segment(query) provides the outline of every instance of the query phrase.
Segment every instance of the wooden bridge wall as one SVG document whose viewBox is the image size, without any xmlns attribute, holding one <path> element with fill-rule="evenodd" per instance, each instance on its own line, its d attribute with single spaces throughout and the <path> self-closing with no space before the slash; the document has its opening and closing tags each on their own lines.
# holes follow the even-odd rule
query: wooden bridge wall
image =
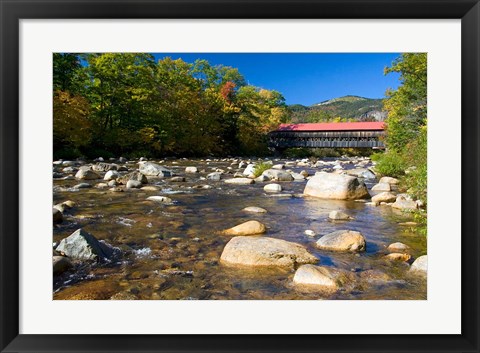
<svg viewBox="0 0 480 353">
<path fill-rule="evenodd" d="M 384 135 L 384 131 L 308 131 L 304 132 L 296 131 L 275 131 L 269 134 L 269 146 L 277 149 L 281 149 L 295 147 L 318 148 L 385 148 L 384 144 L 380 137 Z"/>
</svg>

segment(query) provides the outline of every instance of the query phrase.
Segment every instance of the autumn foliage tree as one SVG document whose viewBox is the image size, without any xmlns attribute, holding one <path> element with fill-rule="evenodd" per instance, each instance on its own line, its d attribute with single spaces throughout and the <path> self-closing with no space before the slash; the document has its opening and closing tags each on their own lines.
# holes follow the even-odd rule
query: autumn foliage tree
<svg viewBox="0 0 480 353">
<path fill-rule="evenodd" d="M 187 63 L 180 59 L 175 60 L 167 57 L 155 63 L 153 55 L 142 53 L 111 53 L 93 54 L 54 54 L 54 119 L 55 151 L 59 152 L 66 147 L 73 147 L 78 153 L 90 157 L 126 154 L 131 156 L 190 155 L 262 153 L 266 151 L 266 133 L 288 120 L 288 111 L 280 93 L 247 85 L 245 79 L 236 68 L 220 65 L 212 66 L 207 60 L 198 60 L 194 63 Z"/>
</svg>

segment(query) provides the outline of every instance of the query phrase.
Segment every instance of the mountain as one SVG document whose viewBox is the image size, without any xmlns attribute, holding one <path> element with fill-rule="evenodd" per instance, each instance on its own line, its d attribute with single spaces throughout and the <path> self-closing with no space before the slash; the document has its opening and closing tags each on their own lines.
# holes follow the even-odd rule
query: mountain
<svg viewBox="0 0 480 353">
<path fill-rule="evenodd" d="M 292 123 L 308 123 L 334 121 L 383 121 L 386 117 L 386 112 L 383 111 L 383 99 L 374 99 L 356 96 L 344 96 L 317 103 L 311 106 L 306 106 L 298 104 L 288 106 L 292 113 Z"/>
</svg>

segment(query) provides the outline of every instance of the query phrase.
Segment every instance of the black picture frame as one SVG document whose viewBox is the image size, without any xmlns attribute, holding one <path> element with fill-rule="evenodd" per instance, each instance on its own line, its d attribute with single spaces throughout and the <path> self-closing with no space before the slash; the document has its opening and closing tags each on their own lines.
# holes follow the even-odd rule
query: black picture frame
<svg viewBox="0 0 480 353">
<path fill-rule="evenodd" d="M 480 6 L 477 0 L 238 0 L 110 0 L 91 1 L 87 0 L 0 0 L 1 22 L 1 33 L 0 158 L 0 249 L 1 253 L 0 274 L 0 348 L 2 352 L 387 352 L 479 352 L 479 229 L 479 113 Z M 65 19 L 115 19 L 190 18 L 266 18 L 299 19 L 322 18 L 347 19 L 362 18 L 379 19 L 418 18 L 461 19 L 462 107 L 462 168 L 461 173 L 462 227 L 462 296 L 462 333 L 458 335 L 205 335 L 27 335 L 19 334 L 19 147 L 19 19 Z"/>
</svg>

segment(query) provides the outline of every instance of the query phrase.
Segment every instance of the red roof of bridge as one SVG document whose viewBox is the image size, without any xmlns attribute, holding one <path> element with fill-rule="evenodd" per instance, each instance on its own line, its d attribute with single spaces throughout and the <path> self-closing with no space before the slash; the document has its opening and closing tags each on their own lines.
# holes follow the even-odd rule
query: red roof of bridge
<svg viewBox="0 0 480 353">
<path fill-rule="evenodd" d="M 291 124 L 281 124 L 276 131 L 344 131 L 367 130 L 384 130 L 384 122 L 340 122 L 338 123 L 313 123 Z"/>
</svg>

